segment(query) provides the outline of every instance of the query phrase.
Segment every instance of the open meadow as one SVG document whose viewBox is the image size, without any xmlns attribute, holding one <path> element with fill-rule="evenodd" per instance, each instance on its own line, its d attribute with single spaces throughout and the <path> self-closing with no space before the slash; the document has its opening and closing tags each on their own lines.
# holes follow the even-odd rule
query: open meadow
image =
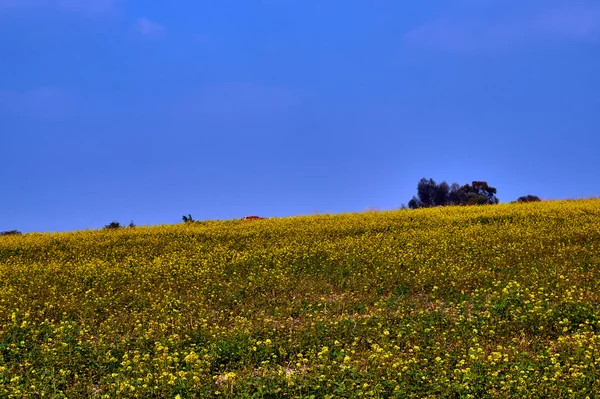
<svg viewBox="0 0 600 399">
<path fill-rule="evenodd" d="M 450 398 L 600 398 L 600 199 L 470 207 L 454 207 L 254 220 L 214 221 L 163 226 L 0 237 L 0 398 L 277 398 L 281 397 Z"/>
</svg>

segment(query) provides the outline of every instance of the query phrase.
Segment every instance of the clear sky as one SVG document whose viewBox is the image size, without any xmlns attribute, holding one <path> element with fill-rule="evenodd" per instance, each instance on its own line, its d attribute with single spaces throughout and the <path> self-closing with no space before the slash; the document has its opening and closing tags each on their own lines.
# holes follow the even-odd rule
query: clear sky
<svg viewBox="0 0 600 399">
<path fill-rule="evenodd" d="M 275 216 L 363 211 L 367 208 L 396 209 L 411 198 L 421 177 L 462 184 L 481 179 L 496 187 L 502 203 L 530 193 L 550 200 L 600 195 L 600 3 L 596 0 L 447 0 L 443 1 L 353 0 L 181 0 L 176 2 L 127 0 L 0 0 L 0 230 L 61 231 L 101 227 L 113 220 L 141 225 L 181 222 L 181 215 L 191 213 L 195 219 L 231 219 L 248 215 Z"/>
</svg>

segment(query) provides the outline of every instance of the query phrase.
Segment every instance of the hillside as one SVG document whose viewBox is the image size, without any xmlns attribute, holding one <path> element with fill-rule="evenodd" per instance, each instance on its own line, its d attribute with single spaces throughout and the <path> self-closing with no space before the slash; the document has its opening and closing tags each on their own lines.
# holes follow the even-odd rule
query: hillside
<svg viewBox="0 0 600 399">
<path fill-rule="evenodd" d="M 600 199 L 470 207 L 456 207 L 244 221 L 211 222 L 112 230 L 0 237 L 0 397 L 15 398 L 59 397 L 82 398 L 316 397 L 555 398 L 600 397 Z"/>
</svg>

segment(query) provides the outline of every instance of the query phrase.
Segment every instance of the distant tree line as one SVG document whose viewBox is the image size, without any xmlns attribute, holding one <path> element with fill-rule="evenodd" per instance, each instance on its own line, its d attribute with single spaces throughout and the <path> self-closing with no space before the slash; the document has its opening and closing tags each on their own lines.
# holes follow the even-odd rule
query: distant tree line
<svg viewBox="0 0 600 399">
<path fill-rule="evenodd" d="M 412 197 L 407 206 L 412 209 L 454 205 L 475 205 L 498 204 L 499 200 L 496 196 L 497 189 L 488 185 L 486 181 L 474 181 L 470 184 L 460 185 L 456 183 L 450 185 L 443 180 L 439 185 L 432 179 L 421 178 L 417 186 L 417 195 Z"/>
<path fill-rule="evenodd" d="M 117 221 L 113 221 L 103 227 L 103 229 L 111 230 L 124 228 L 126 226 L 119 224 L 121 223 Z M 188 216 L 183 215 L 182 219 L 184 223 L 191 223 L 195 222 L 191 214 L 186 215 Z M 135 228 L 136 226 L 135 224 L 132 220 L 129 225 L 127 227 L 131 228 Z"/>
<path fill-rule="evenodd" d="M 16 230 L 7 230 L 9 231 L 4 231 L 0 232 L 0 236 L 17 235 L 21 235 L 22 233 L 20 231 Z"/>
<path fill-rule="evenodd" d="M 488 185 L 486 181 L 473 181 L 472 184 L 466 184 L 462 186 L 456 183 L 449 185 L 444 180 L 438 185 L 431 177 L 430 179 L 422 178 L 417 185 L 417 195 L 412 198 L 408 203 L 408 207 L 412 209 L 454 205 L 475 205 L 498 204 L 499 200 L 496 196 L 497 189 Z M 515 202 L 519 203 L 536 202 L 541 200 L 538 196 L 532 195 L 526 195 L 518 198 Z M 120 229 L 126 227 L 117 221 L 113 221 L 102 228 L 107 230 Z M 0 232 L 0 236 L 17 235 L 23 234 L 17 230 L 8 230 Z M 191 214 L 182 216 L 183 223 L 196 223 Z M 265 219 L 257 216 L 248 216 L 241 219 L 246 220 Z M 132 220 L 127 227 L 132 228 L 137 227 Z M 404 203 L 401 207 L 405 208 Z"/>
<path fill-rule="evenodd" d="M 104 226 L 103 229 L 108 229 L 108 230 L 124 228 L 126 226 L 121 225 L 120 223 L 116 221 L 112 221 L 112 222 Z M 135 228 L 136 226 L 132 220 L 128 226 L 130 228 Z"/>
</svg>

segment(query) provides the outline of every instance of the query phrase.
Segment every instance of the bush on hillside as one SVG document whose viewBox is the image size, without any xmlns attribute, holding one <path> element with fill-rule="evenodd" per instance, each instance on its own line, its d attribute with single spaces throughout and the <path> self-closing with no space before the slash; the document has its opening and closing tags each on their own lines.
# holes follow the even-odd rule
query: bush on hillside
<svg viewBox="0 0 600 399">
<path fill-rule="evenodd" d="M 104 229 L 118 229 L 122 227 L 119 222 L 115 221 L 112 221 L 112 222 L 104 226 Z"/>
<path fill-rule="evenodd" d="M 517 202 L 519 203 L 534 202 L 538 202 L 542 200 L 537 196 L 531 195 L 525 195 L 527 196 L 522 196 L 517 199 Z"/>
</svg>

